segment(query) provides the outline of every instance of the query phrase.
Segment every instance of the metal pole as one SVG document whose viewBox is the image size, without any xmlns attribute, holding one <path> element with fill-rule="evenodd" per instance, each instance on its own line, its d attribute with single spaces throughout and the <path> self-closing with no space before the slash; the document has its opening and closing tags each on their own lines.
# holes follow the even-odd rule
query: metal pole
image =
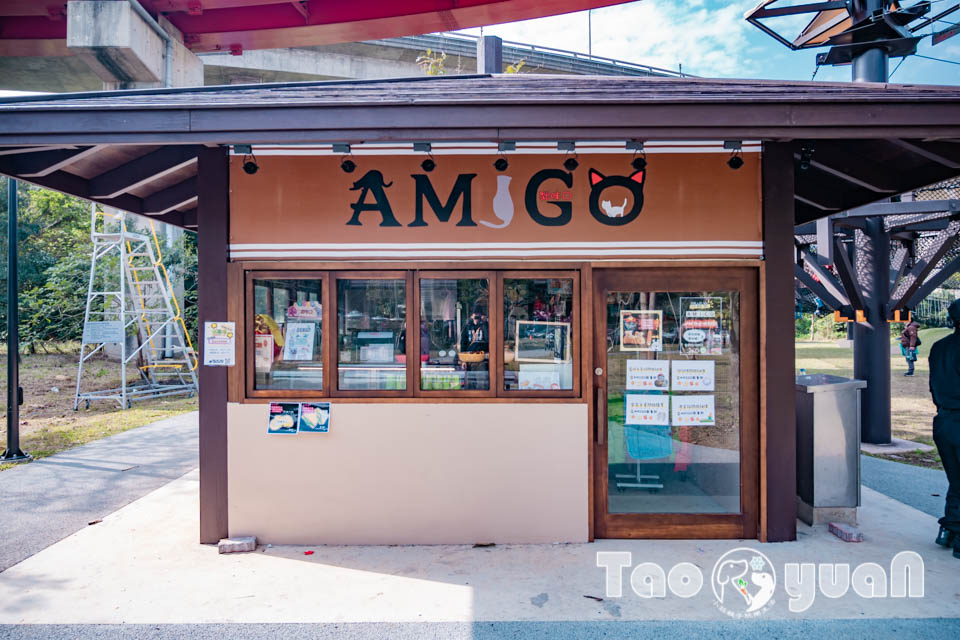
<svg viewBox="0 0 960 640">
<path fill-rule="evenodd" d="M 883 48 L 873 48 L 865 51 L 859 56 L 853 59 L 852 70 L 852 81 L 857 82 L 876 82 L 885 83 L 888 79 L 888 54 Z M 851 18 L 854 23 L 858 23 L 884 10 L 884 0 L 854 0 L 850 9 Z"/>
<path fill-rule="evenodd" d="M 866 323 L 857 323 L 854 332 L 854 378 L 868 381 L 868 385 L 861 394 L 861 438 L 863 442 L 875 444 L 891 444 L 891 355 L 890 326 L 886 317 L 886 309 L 889 299 L 890 275 L 890 239 L 881 216 L 873 216 L 865 219 L 862 243 L 858 244 L 858 263 L 867 266 L 867 271 L 860 279 L 864 302 Z"/>
<path fill-rule="evenodd" d="M 592 58 L 592 10 L 588 10 L 588 55 Z"/>
<path fill-rule="evenodd" d="M 18 204 L 16 179 L 8 178 L 8 261 L 7 330 L 8 334 L 7 347 L 8 352 L 7 363 L 8 384 L 7 393 L 7 439 L 6 448 L 0 459 L 6 462 L 17 462 L 31 459 L 20 449 L 19 434 L 19 406 L 22 400 L 22 390 L 19 385 L 18 284 L 18 255 L 17 216 Z"/>
</svg>

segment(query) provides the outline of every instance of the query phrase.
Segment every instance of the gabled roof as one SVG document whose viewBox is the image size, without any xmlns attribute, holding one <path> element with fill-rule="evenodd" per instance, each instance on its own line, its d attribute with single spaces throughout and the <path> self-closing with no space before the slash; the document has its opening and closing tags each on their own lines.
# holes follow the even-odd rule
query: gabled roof
<svg viewBox="0 0 960 640">
<path fill-rule="evenodd" d="M 960 174 L 960 87 L 943 86 L 630 77 L 567 76 L 518 74 L 299 83 L 48 95 L 0 100 L 0 172 L 140 213 L 179 212 L 187 221 L 197 197 L 168 208 L 195 188 L 195 145 L 358 142 L 581 140 L 797 140 L 796 217 L 800 223 Z M 800 171 L 800 145 L 812 151 L 806 169 Z"/>
</svg>

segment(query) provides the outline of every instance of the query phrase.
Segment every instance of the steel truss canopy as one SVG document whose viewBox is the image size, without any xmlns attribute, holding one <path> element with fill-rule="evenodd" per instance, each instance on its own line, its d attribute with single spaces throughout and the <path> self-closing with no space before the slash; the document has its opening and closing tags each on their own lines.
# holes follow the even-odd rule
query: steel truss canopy
<svg viewBox="0 0 960 640">
<path fill-rule="evenodd" d="M 537 18 L 620 4 L 625 0 L 428 0 L 166 0 L 139 0 L 140 4 L 156 18 L 165 18 L 182 33 L 184 44 L 194 52 L 228 51 L 239 53 L 245 50 L 310 46 L 368 40 L 459 29 Z M 32 40 L 61 41 L 67 37 L 67 1 L 3 0 L 0 4 L 0 40 Z"/>
<path fill-rule="evenodd" d="M 46 95 L 0 100 L 0 174 L 189 228 L 197 226 L 197 206 L 202 188 L 197 176 L 197 157 L 204 146 L 291 144 L 332 145 L 378 143 L 453 142 L 502 143 L 620 141 L 626 154 L 643 141 L 793 141 L 795 151 L 794 210 L 796 224 L 804 223 L 960 175 L 960 87 L 934 86 L 588 76 L 543 76 L 520 74 L 210 87 Z M 729 170 L 724 158 L 717 159 L 718 180 Z"/>
<path fill-rule="evenodd" d="M 831 65 L 848 63 L 869 48 L 882 48 L 891 58 L 914 54 L 922 35 L 916 35 L 924 28 L 936 24 L 960 9 L 960 3 L 953 3 L 929 18 L 921 20 L 931 12 L 932 1 L 922 0 L 908 7 L 897 0 L 883 0 L 881 9 L 873 11 L 867 9 L 865 0 L 833 0 L 814 2 L 791 0 L 765 0 L 744 15 L 746 20 L 793 50 L 829 46 L 832 50 L 818 56 L 817 63 Z M 931 34 L 934 45 L 957 33 L 954 28 Z M 796 33 L 792 37 L 782 33 Z"/>
</svg>

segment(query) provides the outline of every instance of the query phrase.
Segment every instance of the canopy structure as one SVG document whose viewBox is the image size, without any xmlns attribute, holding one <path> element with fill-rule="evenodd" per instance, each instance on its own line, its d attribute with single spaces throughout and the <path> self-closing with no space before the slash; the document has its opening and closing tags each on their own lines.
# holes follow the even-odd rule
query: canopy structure
<svg viewBox="0 0 960 640">
<path fill-rule="evenodd" d="M 795 141 L 795 222 L 800 224 L 960 174 L 960 88 L 935 86 L 652 78 L 481 75 L 438 78 L 306 83 L 50 95 L 0 101 L 0 173 L 139 214 L 152 215 L 187 228 L 197 227 L 197 155 L 201 147 L 235 144 L 486 141 L 561 141 L 728 140 Z"/>
</svg>

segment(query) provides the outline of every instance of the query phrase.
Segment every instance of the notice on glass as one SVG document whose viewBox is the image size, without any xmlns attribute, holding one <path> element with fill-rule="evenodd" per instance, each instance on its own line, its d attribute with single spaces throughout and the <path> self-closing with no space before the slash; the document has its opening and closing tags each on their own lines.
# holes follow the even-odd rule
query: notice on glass
<svg viewBox="0 0 960 640">
<path fill-rule="evenodd" d="M 723 350 L 722 315 L 722 307 L 723 297 L 681 297 L 681 305 L 680 352 L 686 355 L 721 355 Z"/>
<path fill-rule="evenodd" d="M 620 351 L 633 351 L 642 352 L 647 351 L 658 352 L 662 350 L 662 310 L 620 310 L 619 327 L 619 335 Z"/>
<path fill-rule="evenodd" d="M 669 412 L 670 396 L 666 395 L 640 394 L 626 394 L 625 399 L 625 424 L 638 425 L 650 425 L 669 426 Z"/>
<path fill-rule="evenodd" d="M 561 388 L 560 383 L 560 372 L 553 367 L 543 368 L 536 365 L 525 365 L 521 364 L 518 374 L 518 381 L 519 389 L 524 390 L 558 390 Z"/>
<path fill-rule="evenodd" d="M 328 433 L 330 424 L 330 402 L 305 402 L 300 404 L 299 433 Z"/>
<path fill-rule="evenodd" d="M 235 322 L 204 322 L 203 362 L 204 366 L 235 366 Z"/>
<path fill-rule="evenodd" d="M 255 362 L 255 371 L 259 373 L 269 373 L 272 367 L 274 352 L 274 342 L 273 335 L 254 335 Z"/>
<path fill-rule="evenodd" d="M 296 434 L 298 429 L 298 424 L 300 416 L 300 404 L 296 403 L 278 403 L 274 402 L 269 404 L 268 430 L 268 434 Z"/>
<path fill-rule="evenodd" d="M 674 391 L 715 391 L 715 361 L 711 360 L 695 361 L 678 360 L 673 362 L 672 369 L 672 386 Z"/>
<path fill-rule="evenodd" d="M 670 361 L 663 360 L 628 359 L 626 363 L 626 390 L 670 390 Z"/>
<path fill-rule="evenodd" d="M 288 322 L 286 327 L 285 338 L 283 349 L 283 359 L 287 361 L 308 361 L 313 359 L 314 342 L 315 332 L 315 324 L 308 322 Z"/>
<path fill-rule="evenodd" d="M 673 396 L 672 409 L 672 426 L 712 426 L 716 425 L 715 400 L 714 395 L 690 395 L 688 396 Z"/>
</svg>

